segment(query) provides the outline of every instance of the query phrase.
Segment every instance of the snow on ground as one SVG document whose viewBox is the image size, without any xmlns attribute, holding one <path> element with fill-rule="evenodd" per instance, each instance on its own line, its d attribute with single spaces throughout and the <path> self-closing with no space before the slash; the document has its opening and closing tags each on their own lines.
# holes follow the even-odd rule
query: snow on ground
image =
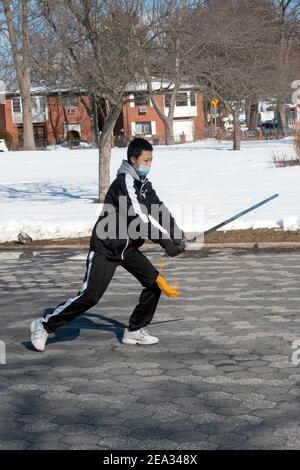
<svg viewBox="0 0 300 470">
<path fill-rule="evenodd" d="M 154 146 L 154 158 L 149 178 L 160 197 L 166 204 L 185 231 L 200 231 L 208 228 L 275 193 L 279 193 L 280 197 L 229 225 L 225 229 L 268 228 L 282 228 L 286 230 L 300 229 L 300 213 L 299 209 L 300 191 L 300 167 L 274 168 L 271 163 L 273 151 L 278 155 L 285 154 L 292 157 L 294 152 L 291 138 L 278 141 L 256 141 L 242 142 L 242 151 L 231 151 L 232 143 L 207 140 L 172 146 Z M 22 229 L 34 239 L 86 236 L 90 234 L 93 226 L 100 212 L 101 206 L 93 201 L 97 198 L 98 172 L 98 150 L 90 149 L 71 150 L 0 153 L 0 242 L 15 240 Z M 113 180 L 122 158 L 126 158 L 126 149 L 117 148 L 112 150 L 111 171 L 111 180 Z M 192 212 L 197 217 L 191 218 Z"/>
</svg>

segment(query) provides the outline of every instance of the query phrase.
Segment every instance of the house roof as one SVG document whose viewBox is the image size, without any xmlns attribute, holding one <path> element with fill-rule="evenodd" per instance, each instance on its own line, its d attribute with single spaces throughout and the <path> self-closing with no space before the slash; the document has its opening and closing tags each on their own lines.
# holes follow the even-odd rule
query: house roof
<svg viewBox="0 0 300 470">
<path fill-rule="evenodd" d="M 160 80 L 156 78 L 152 78 L 151 81 L 152 87 L 154 91 L 170 91 L 175 88 L 174 87 L 174 83 L 173 85 L 172 82 L 165 80 Z M 135 81 L 128 84 L 125 90 L 127 92 L 144 91 L 148 89 L 147 83 L 146 80 L 141 80 L 139 81 Z M 183 84 L 180 86 L 180 90 L 188 90 L 196 88 L 192 85 L 188 84 Z"/>
<path fill-rule="evenodd" d="M 69 93 L 71 92 L 75 94 L 80 92 L 84 93 L 84 89 L 80 90 L 77 86 L 76 89 L 70 85 L 61 87 L 62 86 L 51 86 L 41 85 L 39 86 L 32 86 L 30 91 L 31 95 L 48 95 L 62 93 Z M 170 91 L 174 88 L 174 84 L 166 80 L 160 80 L 156 78 L 152 78 L 152 86 L 155 91 Z M 147 90 L 147 82 L 144 80 L 130 82 L 125 89 L 125 93 L 130 93 L 139 91 L 143 91 Z M 14 88 L 6 90 L 6 97 L 20 96 L 20 91 L 18 88 L 12 89 Z M 190 90 L 194 88 L 192 85 L 187 84 L 183 84 L 180 86 L 180 90 Z"/>
<path fill-rule="evenodd" d="M 62 93 L 68 93 L 72 90 L 72 93 L 76 93 L 74 89 L 69 86 L 62 87 L 48 86 L 32 86 L 30 90 L 31 95 L 48 95 Z M 16 88 L 17 89 L 14 89 L 6 90 L 6 95 L 7 97 L 18 96 L 20 95 L 20 90 Z M 76 92 L 79 93 L 79 90 Z M 81 91 L 84 92 L 84 90 Z"/>
</svg>

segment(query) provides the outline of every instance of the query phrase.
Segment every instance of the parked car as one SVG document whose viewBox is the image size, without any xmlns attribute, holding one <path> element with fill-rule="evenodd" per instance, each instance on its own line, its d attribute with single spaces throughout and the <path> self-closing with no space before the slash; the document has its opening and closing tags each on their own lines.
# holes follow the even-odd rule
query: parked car
<svg viewBox="0 0 300 470">
<path fill-rule="evenodd" d="M 275 121 L 266 121 L 261 124 L 261 129 L 264 135 L 267 136 L 277 135 L 278 133 L 278 123 Z"/>
<path fill-rule="evenodd" d="M 8 147 L 7 149 L 6 143 L 4 139 L 0 139 L 0 152 L 8 152 Z"/>
<path fill-rule="evenodd" d="M 291 127 L 287 126 L 282 128 L 280 128 L 277 121 L 268 121 L 261 124 L 261 129 L 264 135 L 267 136 L 273 136 L 273 135 L 281 137 L 285 137 L 293 135 L 295 131 Z"/>
</svg>

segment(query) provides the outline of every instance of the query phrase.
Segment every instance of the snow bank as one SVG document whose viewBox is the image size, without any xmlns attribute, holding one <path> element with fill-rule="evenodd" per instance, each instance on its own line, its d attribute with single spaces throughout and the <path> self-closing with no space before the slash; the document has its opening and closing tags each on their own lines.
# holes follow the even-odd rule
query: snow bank
<svg viewBox="0 0 300 470">
<path fill-rule="evenodd" d="M 243 142 L 241 151 L 231 151 L 231 142 L 218 142 L 211 139 L 182 145 L 154 147 L 154 159 L 149 177 L 160 198 L 164 201 L 185 231 L 200 231 L 208 228 L 275 193 L 279 193 L 280 197 L 227 226 L 226 229 L 271 228 L 279 228 L 285 230 L 296 230 L 300 228 L 299 202 L 300 198 L 300 167 L 274 168 L 271 164 L 273 152 L 294 156 L 292 140 Z M 45 151 L 0 153 L 0 242 L 15 240 L 22 229 L 34 239 L 89 236 L 102 207 L 94 202 L 97 197 L 98 173 L 98 151 L 93 149 L 75 150 L 62 149 Z M 113 179 L 122 159 L 126 157 L 126 149 L 116 149 L 112 150 L 111 171 L 111 179 Z"/>
</svg>

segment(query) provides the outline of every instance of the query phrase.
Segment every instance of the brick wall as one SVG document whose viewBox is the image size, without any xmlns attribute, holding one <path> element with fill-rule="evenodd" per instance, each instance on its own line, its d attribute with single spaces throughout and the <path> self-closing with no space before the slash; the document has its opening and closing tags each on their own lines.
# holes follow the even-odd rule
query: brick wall
<svg viewBox="0 0 300 470">
<path fill-rule="evenodd" d="M 12 135 L 13 141 L 12 145 L 12 149 L 16 149 L 18 146 L 18 129 L 17 125 L 13 123 L 12 112 L 12 104 L 11 99 L 6 99 L 4 104 L 5 122 L 5 129 Z"/>
<path fill-rule="evenodd" d="M 64 131 L 64 124 L 66 123 L 73 124 L 80 123 L 81 131 L 81 138 L 90 142 L 92 138 L 91 120 L 88 115 L 85 105 L 81 101 L 79 97 L 77 102 L 78 106 L 74 109 L 74 114 L 69 115 L 64 107 L 62 102 L 59 96 L 49 96 L 47 100 L 48 102 L 48 110 L 47 133 L 48 144 L 52 144 L 56 142 L 56 140 L 62 140 L 65 138 Z M 89 106 L 89 102 L 86 96 L 84 99 L 87 106 Z"/>
<path fill-rule="evenodd" d="M 204 137 L 204 125 L 205 127 L 204 120 L 204 107 L 203 94 L 201 93 L 196 93 L 197 117 L 196 115 L 194 119 L 195 140 L 196 140 L 205 138 Z"/>
</svg>

